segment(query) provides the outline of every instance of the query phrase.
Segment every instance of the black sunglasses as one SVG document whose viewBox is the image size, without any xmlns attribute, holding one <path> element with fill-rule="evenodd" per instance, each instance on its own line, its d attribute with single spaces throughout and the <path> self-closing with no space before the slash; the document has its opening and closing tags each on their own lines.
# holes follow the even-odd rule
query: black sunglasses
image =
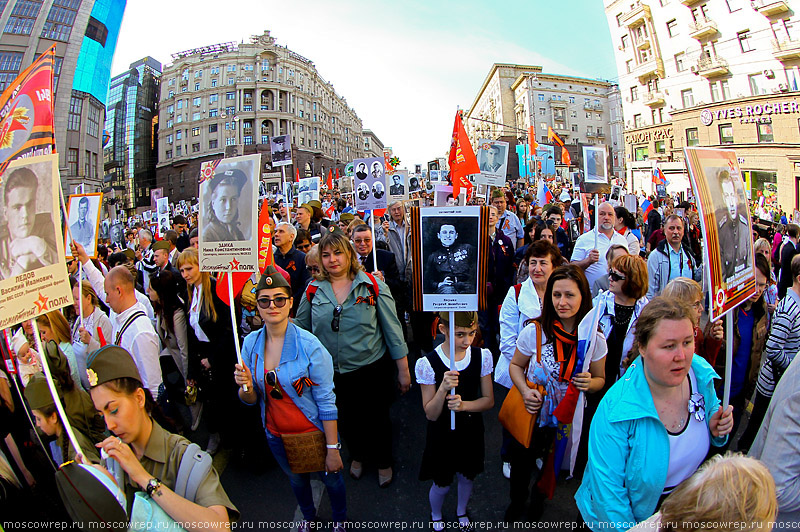
<svg viewBox="0 0 800 532">
<path fill-rule="evenodd" d="M 625 281 L 626 277 L 623 276 L 614 271 L 610 271 L 608 275 L 609 278 L 614 281 L 618 282 Z"/>
<path fill-rule="evenodd" d="M 265 374 L 265 380 L 266 384 L 272 387 L 269 393 L 270 397 L 277 400 L 281 400 L 283 397 L 282 391 L 278 388 L 278 384 L 276 370 L 272 369 Z"/>
<path fill-rule="evenodd" d="M 342 312 L 343 308 L 341 305 L 337 305 L 334 309 L 333 318 L 331 324 L 332 331 L 337 332 L 339 331 L 340 316 Z"/>
<path fill-rule="evenodd" d="M 320 272 L 320 268 L 317 266 L 306 266 L 307 270 L 312 274 L 318 273 Z"/>
<path fill-rule="evenodd" d="M 287 297 L 278 296 L 272 299 L 266 297 L 257 299 L 258 306 L 262 309 L 268 309 L 273 302 L 276 308 L 283 308 L 286 304 L 289 298 Z"/>
</svg>

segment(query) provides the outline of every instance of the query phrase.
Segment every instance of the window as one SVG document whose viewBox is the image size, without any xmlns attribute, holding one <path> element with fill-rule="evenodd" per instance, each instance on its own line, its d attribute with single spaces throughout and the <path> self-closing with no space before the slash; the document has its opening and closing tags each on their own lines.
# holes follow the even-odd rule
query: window
<svg viewBox="0 0 800 532">
<path fill-rule="evenodd" d="M 177 109 L 179 110 L 183 108 L 183 100 L 177 100 Z"/>
<path fill-rule="evenodd" d="M 214 109 L 209 109 L 209 110 L 208 114 L 209 118 L 218 116 L 218 109 L 216 108 L 212 108 Z"/>
<path fill-rule="evenodd" d="M 717 83 L 712 81 L 709 85 L 711 94 L 711 100 L 712 102 L 716 102 L 720 101 L 719 87 Z"/>
<path fill-rule="evenodd" d="M 173 87 L 175 84 L 175 78 L 171 78 L 170 80 L 169 78 L 168 85 L 169 87 Z"/>
<path fill-rule="evenodd" d="M 196 107 L 200 107 L 202 102 L 202 98 L 200 97 L 197 97 L 193 98 L 193 105 Z"/>
<path fill-rule="evenodd" d="M 213 140 L 209 140 L 209 149 L 216 149 L 218 146 L 218 140 L 216 139 L 211 139 Z"/>
<path fill-rule="evenodd" d="M 177 145 L 176 148 L 175 153 L 177 157 L 180 157 L 182 154 L 182 147 L 181 145 Z"/>
<path fill-rule="evenodd" d="M 196 143 L 192 144 L 192 152 L 195 153 L 200 151 L 200 143 Z"/>
<path fill-rule="evenodd" d="M 197 111 L 192 114 L 192 120 L 195 121 L 200 120 L 202 119 L 201 112 L 199 111 Z"/>
<path fill-rule="evenodd" d="M 602 114 L 598 113 L 596 114 L 596 118 L 598 121 L 602 121 L 603 119 L 603 118 Z"/>
<path fill-rule="evenodd" d="M 726 0 L 726 3 L 730 13 L 732 13 L 741 9 L 742 8 L 741 4 L 742 0 Z"/>
<path fill-rule="evenodd" d="M 237 140 L 233 137 L 230 137 L 226 138 L 226 146 L 232 146 L 236 144 L 235 140 Z"/>
<path fill-rule="evenodd" d="M 647 146 L 634 147 L 634 157 L 636 161 L 647 161 L 649 158 L 649 150 Z"/>
<path fill-rule="evenodd" d="M 236 95 L 235 92 L 227 92 L 226 95 L 226 100 L 231 101 L 236 99 Z"/>
<path fill-rule="evenodd" d="M 574 104 L 576 100 L 574 96 L 570 96 L 569 99 L 569 103 Z"/>
<path fill-rule="evenodd" d="M 18 0 L 13 9 L 4 30 L 5 33 L 24 35 L 30 35 L 34 24 L 42 5 L 42 0 Z"/>
<path fill-rule="evenodd" d="M 193 137 L 201 135 L 200 134 L 200 127 L 195 127 L 193 128 L 192 129 L 192 135 Z"/>
<path fill-rule="evenodd" d="M 622 23 L 621 24 L 622 13 L 620 13 L 616 15 L 616 20 L 618 27 L 621 27 Z"/>
<path fill-rule="evenodd" d="M 253 143 L 253 136 L 251 135 L 244 135 L 243 138 L 243 143 L 246 145 L 252 145 Z"/>
<path fill-rule="evenodd" d="M 720 83 L 721 91 L 723 100 L 727 100 L 731 98 L 730 88 L 728 80 L 721 80 Z"/>
<path fill-rule="evenodd" d="M 538 94 L 538 100 L 541 101 L 545 101 L 545 95 L 543 94 Z"/>
<path fill-rule="evenodd" d="M 88 178 L 90 174 L 91 170 L 91 152 L 87 150 L 85 151 L 84 168 L 84 177 Z"/>
<path fill-rule="evenodd" d="M 199 91 L 200 89 L 200 83 L 198 82 L 196 82 L 194 86 L 194 91 Z"/>
<path fill-rule="evenodd" d="M 670 37 L 675 37 L 679 32 L 677 23 L 676 19 L 671 19 L 673 20 L 668 21 L 666 25 L 667 27 L 667 31 Z"/>
<path fill-rule="evenodd" d="M 641 114 L 635 114 L 633 118 L 634 118 L 634 126 L 635 128 L 639 128 L 643 126 L 644 125 L 643 121 L 642 116 Z"/>
<path fill-rule="evenodd" d="M 665 154 L 666 152 L 666 141 L 664 140 L 660 140 L 655 142 L 655 153 L 660 154 Z"/>
<path fill-rule="evenodd" d="M 570 112 L 570 117 L 573 118 L 577 118 L 577 111 L 573 110 L 571 111 Z"/>
<path fill-rule="evenodd" d="M 630 59 L 625 62 L 626 67 L 626 71 L 627 73 L 631 73 L 633 66 L 633 59 Z"/>
<path fill-rule="evenodd" d="M 742 54 L 754 50 L 752 40 L 752 35 L 749 30 L 748 30 L 737 33 L 737 36 Z"/>
<path fill-rule="evenodd" d="M 208 132 L 211 133 L 216 133 L 218 130 L 218 124 L 214 123 L 216 124 L 210 124 L 208 127 Z"/>
<path fill-rule="evenodd" d="M 592 126 L 587 126 L 587 128 L 586 132 L 587 136 L 593 136 L 594 134 L 594 130 Z"/>
<path fill-rule="evenodd" d="M 215 78 L 211 80 L 211 87 L 217 87 L 218 82 L 219 81 Z"/>
<path fill-rule="evenodd" d="M 79 155 L 78 149 L 70 148 L 68 151 L 68 166 L 69 176 L 78 176 L 78 159 Z"/>
<path fill-rule="evenodd" d="M 172 120 L 171 118 L 167 120 L 166 125 L 167 128 L 172 128 L 173 126 L 173 118 Z"/>
<path fill-rule="evenodd" d="M 168 93 L 168 98 L 173 98 L 175 94 L 174 90 L 169 90 Z"/>
<path fill-rule="evenodd" d="M 166 143 L 168 144 L 172 144 L 173 142 L 173 136 L 172 134 L 168 134 L 166 137 Z"/>
<path fill-rule="evenodd" d="M 549 130 L 548 129 L 548 124 L 545 122 L 541 122 L 540 124 L 540 128 L 545 131 Z"/>
<path fill-rule="evenodd" d="M 211 67 L 210 74 L 213 75 L 218 75 L 220 71 L 220 68 L 217 66 L 213 67 Z"/>
<path fill-rule="evenodd" d="M 576 132 L 578 131 L 578 125 L 576 124 L 572 124 L 571 127 L 571 131 Z"/>
<path fill-rule="evenodd" d="M 183 119 L 183 115 L 182 114 L 178 114 L 176 117 L 176 123 L 182 123 Z"/>
<path fill-rule="evenodd" d="M 167 159 L 171 159 L 173 156 L 173 150 L 169 149 L 170 150 L 166 150 L 165 154 L 165 158 Z"/>
<path fill-rule="evenodd" d="M 691 147 L 694 146 L 699 146 L 699 142 L 698 129 L 696 128 L 690 128 L 685 130 L 687 146 Z"/>
<path fill-rule="evenodd" d="M 544 108 L 539 108 L 539 112 L 540 116 L 546 116 L 546 109 Z"/>
<path fill-rule="evenodd" d="M 210 104 L 217 103 L 219 100 L 219 94 L 211 94 L 209 97 L 209 102 Z"/>
<path fill-rule="evenodd" d="M 227 84 L 230 86 L 234 85 L 235 81 L 235 78 L 231 78 L 233 77 L 229 78 L 228 77 Z"/>
<path fill-rule="evenodd" d="M 675 65 L 677 72 L 682 72 L 686 70 L 686 67 L 684 61 L 685 55 L 684 51 L 674 55 Z"/>
<path fill-rule="evenodd" d="M 93 17 L 90 16 L 85 32 L 85 36 L 99 43 L 101 46 L 105 47 L 108 34 L 108 28 L 101 22 Z"/>
<path fill-rule="evenodd" d="M 751 91 L 751 95 L 755 96 L 766 93 L 766 89 L 761 86 L 761 74 L 748 75 L 748 79 Z"/>
<path fill-rule="evenodd" d="M 681 91 L 681 97 L 683 104 L 684 108 L 686 108 L 694 106 L 694 100 L 693 96 L 692 89 L 686 89 Z"/>
<path fill-rule="evenodd" d="M 56 0 L 51 7 L 42 31 L 41 37 L 53 40 L 68 41 L 73 24 L 80 4 L 80 0 Z"/>
<path fill-rule="evenodd" d="M 234 64 L 227 66 L 227 72 L 236 72 L 236 65 Z"/>
<path fill-rule="evenodd" d="M 70 101 L 70 105 L 68 119 L 68 124 L 67 129 L 73 131 L 79 131 L 80 129 L 83 100 L 73 96 Z"/>
<path fill-rule="evenodd" d="M 731 123 L 727 123 L 718 125 L 719 129 L 720 143 L 723 144 L 734 144 L 733 131 L 733 127 Z"/>
<path fill-rule="evenodd" d="M 23 55 L 22 53 L 12 52 L 2 52 L 0 55 L 0 91 L 4 90 L 17 76 L 21 63 Z"/>
<path fill-rule="evenodd" d="M 632 102 L 638 100 L 638 88 L 639 87 L 635 86 L 630 88 L 630 98 Z"/>
<path fill-rule="evenodd" d="M 592 113 L 590 112 L 585 112 L 585 118 L 591 120 L 592 116 Z"/>
<path fill-rule="evenodd" d="M 621 37 L 621 45 L 623 49 L 623 50 L 627 49 L 629 39 L 627 34 Z"/>
<path fill-rule="evenodd" d="M 758 123 L 757 126 L 758 142 L 774 142 L 772 124 L 768 123 Z"/>
<path fill-rule="evenodd" d="M 177 131 L 176 129 L 176 138 L 177 140 L 181 140 L 182 138 L 182 130 L 178 129 Z"/>
</svg>

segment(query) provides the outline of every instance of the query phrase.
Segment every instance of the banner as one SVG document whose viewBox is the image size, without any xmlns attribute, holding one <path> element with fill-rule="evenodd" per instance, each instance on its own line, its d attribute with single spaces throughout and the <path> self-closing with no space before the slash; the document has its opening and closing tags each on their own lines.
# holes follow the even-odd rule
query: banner
<svg viewBox="0 0 800 532">
<path fill-rule="evenodd" d="M 200 271 L 219 272 L 230 271 L 255 272 L 258 266 L 257 224 L 258 220 L 257 193 L 260 168 L 260 154 L 204 162 L 201 167 L 200 177 L 199 244 Z"/>
<path fill-rule="evenodd" d="M 2 199 L 2 216 L 0 220 L 0 328 L 4 328 L 74 303 L 67 270 L 61 224 L 59 202 L 60 179 L 58 171 L 58 155 L 52 154 L 46 156 L 28 157 L 11 161 L 0 178 L 0 195 Z"/>
<path fill-rule="evenodd" d="M 13 81 L 0 96 L 0 174 L 4 173 L 10 160 L 54 153 L 53 108 L 53 89 L 52 85 L 55 45 L 46 51 Z"/>
<path fill-rule="evenodd" d="M 91 258 L 97 258 L 97 246 L 103 193 L 94 193 L 92 194 L 78 194 L 69 196 L 67 203 L 67 224 L 70 230 L 66 232 L 66 242 L 65 249 L 67 257 L 72 257 L 70 236 L 78 243 L 82 245 L 87 254 Z"/>
<path fill-rule="evenodd" d="M 356 197 L 355 206 L 358 211 L 385 209 L 387 208 L 387 199 L 385 187 L 385 180 L 384 157 L 375 157 L 373 158 L 357 159 L 354 161 L 355 171 L 355 189 Z"/>
<path fill-rule="evenodd" d="M 605 146 L 582 146 L 583 170 L 583 189 L 589 193 L 595 194 L 610 193 L 610 188 L 609 175 L 607 165 L 607 151 Z"/>
</svg>

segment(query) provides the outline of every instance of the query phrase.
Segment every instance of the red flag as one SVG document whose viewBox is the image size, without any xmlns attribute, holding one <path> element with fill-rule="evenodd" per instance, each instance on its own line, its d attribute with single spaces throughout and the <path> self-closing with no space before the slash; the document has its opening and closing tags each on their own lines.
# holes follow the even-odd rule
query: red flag
<svg viewBox="0 0 800 532">
<path fill-rule="evenodd" d="M 216 290 L 217 295 L 226 305 L 231 306 L 231 303 L 229 299 L 228 284 L 230 275 L 233 276 L 233 295 L 234 299 L 240 295 L 245 285 L 252 275 L 252 272 L 242 272 L 234 271 L 229 275 L 228 273 L 221 273 L 217 275 Z"/>
<path fill-rule="evenodd" d="M 330 168 L 329 170 L 326 184 L 327 188 L 327 189 L 331 190 L 333 188 L 333 184 L 332 182 L 333 176 L 332 171 Z"/>
<path fill-rule="evenodd" d="M 472 185 L 467 176 L 471 174 L 476 174 L 480 172 L 478 163 L 466 132 L 464 128 L 460 111 L 458 111 L 455 118 L 454 127 L 451 142 L 451 146 L 448 161 L 450 168 L 450 175 L 453 185 L 453 196 L 458 197 L 462 186 L 467 188 L 467 195 L 471 197 Z"/>
<path fill-rule="evenodd" d="M 274 261 L 272 243 L 272 228 L 270 224 L 270 217 L 268 207 L 268 202 L 264 201 L 259 215 L 258 236 L 259 271 L 263 273 L 267 265 L 274 265 Z"/>
<path fill-rule="evenodd" d="M 536 142 L 535 135 L 534 127 L 529 125 L 528 131 L 530 150 L 530 155 L 535 157 L 538 146 L 538 143 Z"/>
<path fill-rule="evenodd" d="M 551 127 L 548 127 L 548 140 L 552 141 L 563 147 L 564 143 L 553 130 Z"/>
<path fill-rule="evenodd" d="M 325 216 L 330 219 L 335 211 L 336 207 L 336 204 L 332 203 L 325 212 Z"/>
<path fill-rule="evenodd" d="M 562 143 L 562 147 L 561 160 L 563 165 L 571 166 L 571 158 L 565 146 Z"/>
<path fill-rule="evenodd" d="M 336 179 L 338 183 L 340 179 L 340 175 L 339 170 L 340 169 L 336 168 Z"/>
<path fill-rule="evenodd" d="M 296 169 L 296 182 L 300 183 L 300 178 L 299 169 L 300 168 Z"/>
<path fill-rule="evenodd" d="M 98 339 L 100 346 L 103 347 L 108 344 L 105 338 L 101 328 L 97 326 Z"/>
</svg>

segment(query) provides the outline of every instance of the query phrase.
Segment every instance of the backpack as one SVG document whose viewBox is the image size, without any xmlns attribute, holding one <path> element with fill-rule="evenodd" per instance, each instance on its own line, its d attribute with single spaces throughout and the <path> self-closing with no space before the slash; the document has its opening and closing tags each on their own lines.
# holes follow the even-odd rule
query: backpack
<svg viewBox="0 0 800 532">
<path fill-rule="evenodd" d="M 379 294 L 379 286 L 375 278 L 371 273 L 365 272 L 370 279 L 372 284 L 367 286 L 376 300 Z M 306 297 L 309 303 L 311 303 L 319 287 L 310 283 L 306 289 Z"/>
</svg>

